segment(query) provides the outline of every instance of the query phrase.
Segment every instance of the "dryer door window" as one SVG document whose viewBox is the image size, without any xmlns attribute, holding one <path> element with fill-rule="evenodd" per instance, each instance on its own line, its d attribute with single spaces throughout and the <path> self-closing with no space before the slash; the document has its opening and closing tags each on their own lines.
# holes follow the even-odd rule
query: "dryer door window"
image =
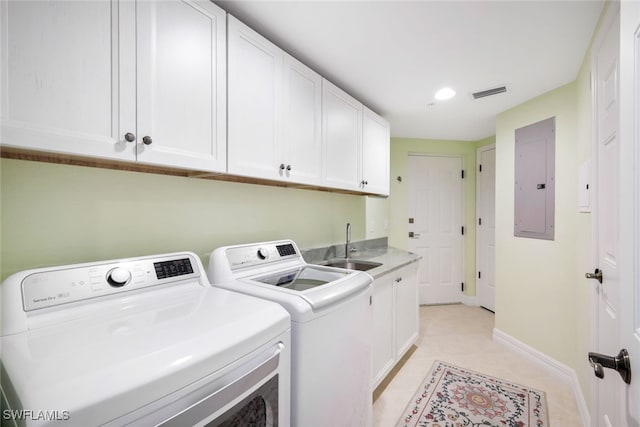
<svg viewBox="0 0 640 427">
<path fill-rule="evenodd" d="M 278 376 L 276 375 L 266 383 L 253 393 L 230 409 L 224 414 L 217 419 L 207 424 L 206 427 L 241 427 L 245 426 L 266 427 L 278 427 Z"/>
</svg>

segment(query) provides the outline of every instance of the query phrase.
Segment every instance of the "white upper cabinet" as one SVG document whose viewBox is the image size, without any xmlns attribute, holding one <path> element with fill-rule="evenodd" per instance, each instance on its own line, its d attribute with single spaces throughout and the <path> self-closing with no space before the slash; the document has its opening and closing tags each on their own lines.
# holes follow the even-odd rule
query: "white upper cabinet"
<svg viewBox="0 0 640 427">
<path fill-rule="evenodd" d="M 284 175 L 294 182 L 317 185 L 321 185 L 322 143 L 321 131 L 322 121 L 322 77 L 308 67 L 289 55 L 285 54 L 284 67 L 284 121 L 284 137 L 282 155 L 282 161 L 285 166 Z"/>
<path fill-rule="evenodd" d="M 60 1 L 52 2 L 6 1 L 0 4 L 6 39 L 2 45 L 2 145 L 51 152 L 119 160 L 138 161 L 150 164 L 210 171 L 224 171 L 226 166 L 225 139 L 225 12 L 208 1 L 172 0 L 159 2 L 105 1 Z"/>
<path fill-rule="evenodd" d="M 389 124 L 361 103 L 208 0 L 0 1 L 1 47 L 1 146 L 7 147 L 215 173 L 224 173 L 261 179 L 387 195 L 389 188 Z"/>
<path fill-rule="evenodd" d="M 323 134 L 322 179 L 323 185 L 330 187 L 357 191 L 361 190 L 360 180 L 361 172 L 362 122 L 363 107 L 361 103 L 336 86 L 325 79 L 323 80 L 322 119 L 323 125 L 322 130 Z"/>
<path fill-rule="evenodd" d="M 278 47 L 232 16 L 228 14 L 228 172 L 232 174 L 278 180 L 281 163 L 279 145 L 282 135 L 281 110 L 283 57 L 285 53 Z"/>
<path fill-rule="evenodd" d="M 135 154 L 132 146 L 126 144 L 120 130 L 120 110 L 130 112 L 135 118 L 135 92 L 118 90 L 125 88 L 135 88 L 135 75 L 126 72 L 129 65 L 118 60 L 127 41 L 119 37 L 119 25 L 133 28 L 135 16 L 118 18 L 118 3 L 102 1 L 96 2 L 74 1 L 62 2 L 0 1 L 3 37 L 1 57 L 2 61 L 2 145 L 51 152 L 85 155 L 122 160 L 135 160 Z"/>
<path fill-rule="evenodd" d="M 228 50 L 229 68 L 228 91 L 229 95 L 228 124 L 228 170 L 231 174 L 315 185 L 320 185 L 321 131 L 321 79 L 319 75 L 241 22 L 229 14 Z"/>
<path fill-rule="evenodd" d="M 137 28 L 137 160 L 146 163 L 209 171 L 226 171 L 226 12 L 209 1 L 173 0 L 169 1 L 138 1 L 136 6 Z"/>
<path fill-rule="evenodd" d="M 389 195 L 390 128 L 388 122 L 339 88 L 323 79 L 323 185 L 331 187 L 383 195 Z"/>
<path fill-rule="evenodd" d="M 363 132 L 362 155 L 362 177 L 361 181 L 362 189 L 367 192 L 383 195 L 389 195 L 390 141 L 390 127 L 387 121 L 372 111 L 363 106 Z"/>
</svg>

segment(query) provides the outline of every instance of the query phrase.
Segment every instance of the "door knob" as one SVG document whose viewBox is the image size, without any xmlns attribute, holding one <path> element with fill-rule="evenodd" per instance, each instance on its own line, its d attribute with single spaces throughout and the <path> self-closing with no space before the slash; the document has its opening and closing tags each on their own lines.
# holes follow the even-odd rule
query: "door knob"
<svg viewBox="0 0 640 427">
<path fill-rule="evenodd" d="M 124 137 L 127 142 L 131 142 L 135 141 L 136 138 L 134 134 L 130 132 L 129 132 L 125 134 Z"/>
<path fill-rule="evenodd" d="M 152 138 L 148 136 L 144 136 L 143 139 L 143 143 L 146 145 L 151 145 L 152 143 Z"/>
<path fill-rule="evenodd" d="M 602 271 L 601 270 L 596 268 L 594 272 L 595 273 L 586 273 L 585 276 L 588 279 L 596 279 L 600 282 L 598 283 L 602 283 L 603 277 Z"/>
<path fill-rule="evenodd" d="M 631 380 L 631 366 L 628 351 L 625 349 L 621 349 L 617 356 L 614 357 L 592 352 L 588 353 L 588 359 L 591 365 L 594 369 L 594 374 L 600 379 L 604 378 L 604 368 L 614 369 L 618 372 L 626 384 L 630 384 Z"/>
</svg>

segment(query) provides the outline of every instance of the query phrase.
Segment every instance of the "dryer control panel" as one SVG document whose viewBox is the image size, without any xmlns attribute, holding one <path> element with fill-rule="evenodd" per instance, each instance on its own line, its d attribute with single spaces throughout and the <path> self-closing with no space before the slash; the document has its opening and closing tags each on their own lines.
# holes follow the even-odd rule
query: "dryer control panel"
<svg viewBox="0 0 640 427">
<path fill-rule="evenodd" d="M 199 263 L 192 252 L 155 257 L 128 259 L 41 269 L 32 271 L 22 279 L 21 284 L 24 311 L 30 311 L 88 299 L 116 294 L 163 284 L 176 282 L 200 277 L 201 273 L 198 268 Z"/>
<path fill-rule="evenodd" d="M 291 241 L 277 241 L 275 242 L 266 242 L 257 244 L 241 246 L 227 247 L 225 253 L 231 270 L 249 267 L 256 267 L 262 265 L 278 262 L 298 259 L 303 260 L 295 244 Z"/>
</svg>

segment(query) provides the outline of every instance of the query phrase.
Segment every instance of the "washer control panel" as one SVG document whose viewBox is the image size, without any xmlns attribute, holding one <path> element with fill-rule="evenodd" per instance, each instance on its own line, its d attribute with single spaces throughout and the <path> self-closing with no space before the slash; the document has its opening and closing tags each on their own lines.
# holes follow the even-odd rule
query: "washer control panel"
<svg viewBox="0 0 640 427">
<path fill-rule="evenodd" d="M 231 247 L 226 250 L 226 255 L 229 265 L 232 270 L 249 267 L 255 267 L 269 263 L 279 262 L 281 261 L 302 258 L 295 244 L 291 241 L 280 241 L 276 242 L 269 242 L 252 245 Z"/>
<path fill-rule="evenodd" d="M 132 259 L 91 264 L 86 264 L 50 269 L 52 270 L 41 269 L 25 277 L 21 282 L 24 311 L 29 311 L 83 300 L 91 298 L 100 297 L 187 279 L 199 278 L 200 274 L 198 270 L 198 263 L 190 253 L 160 257 Z"/>
</svg>

